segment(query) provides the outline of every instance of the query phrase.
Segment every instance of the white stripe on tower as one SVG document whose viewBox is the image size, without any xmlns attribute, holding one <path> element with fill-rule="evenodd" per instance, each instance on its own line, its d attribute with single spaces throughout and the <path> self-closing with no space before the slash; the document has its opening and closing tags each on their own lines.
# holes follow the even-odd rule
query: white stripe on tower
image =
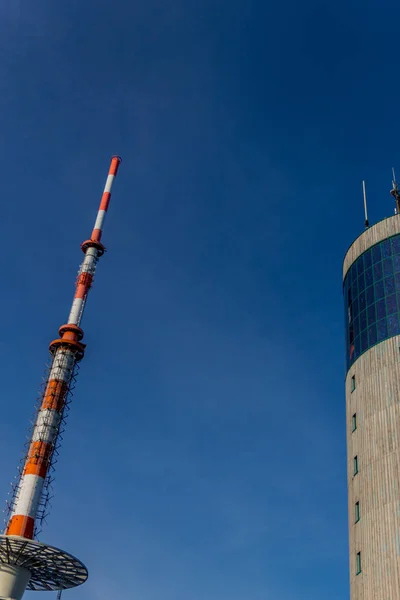
<svg viewBox="0 0 400 600">
<path fill-rule="evenodd" d="M 94 227 L 95 230 L 102 230 L 103 224 L 105 218 L 106 212 L 105 210 L 99 210 L 97 216 Z"/>
</svg>

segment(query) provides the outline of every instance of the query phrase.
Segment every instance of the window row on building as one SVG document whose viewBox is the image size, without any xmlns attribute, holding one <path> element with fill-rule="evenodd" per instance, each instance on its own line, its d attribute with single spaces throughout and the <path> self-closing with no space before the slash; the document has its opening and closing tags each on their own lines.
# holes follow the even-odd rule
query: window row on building
<svg viewBox="0 0 400 600">
<path fill-rule="evenodd" d="M 360 502 L 361 501 L 357 500 L 354 505 L 354 524 L 357 524 L 360 520 L 361 515 L 360 508 Z M 358 575 L 362 572 L 361 557 L 361 552 L 356 553 L 356 575 Z M 356 454 L 353 459 L 353 476 L 357 475 L 359 471 L 359 462 L 358 457 Z M 351 423 L 351 432 L 354 433 L 357 429 L 357 413 L 353 413 Z M 356 388 L 356 379 L 355 375 L 352 375 L 351 380 L 351 385 L 350 390 L 352 394 Z"/>
<path fill-rule="evenodd" d="M 344 297 L 346 344 L 346 364 L 348 369 L 359 356 L 371 347 L 382 341 L 400 333 L 400 235 L 396 235 L 379 243 L 370 248 L 356 259 L 347 272 L 344 282 Z"/>
</svg>

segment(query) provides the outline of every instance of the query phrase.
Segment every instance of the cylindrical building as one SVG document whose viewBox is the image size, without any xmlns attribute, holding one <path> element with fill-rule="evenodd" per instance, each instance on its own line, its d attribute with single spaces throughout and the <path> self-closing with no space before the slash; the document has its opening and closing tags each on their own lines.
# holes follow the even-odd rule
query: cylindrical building
<svg viewBox="0 0 400 600">
<path fill-rule="evenodd" d="M 346 411 L 347 441 L 351 600 L 400 600 L 400 214 L 381 221 L 365 230 L 352 244 L 346 254 L 343 267 L 346 349 Z"/>
</svg>

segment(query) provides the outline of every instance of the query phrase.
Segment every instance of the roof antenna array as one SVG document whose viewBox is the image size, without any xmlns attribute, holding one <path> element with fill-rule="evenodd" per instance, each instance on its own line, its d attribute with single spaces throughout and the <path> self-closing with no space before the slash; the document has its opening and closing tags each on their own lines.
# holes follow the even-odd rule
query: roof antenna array
<svg viewBox="0 0 400 600">
<path fill-rule="evenodd" d="M 396 179 L 394 168 L 392 168 L 393 179 L 392 182 L 393 187 L 390 193 L 395 199 L 396 205 L 395 210 L 395 214 L 399 214 L 400 212 L 400 193 Z"/>
<path fill-rule="evenodd" d="M 367 211 L 367 206 L 366 189 L 365 182 L 363 179 L 362 183 L 363 191 L 364 205 L 365 223 L 365 229 L 369 228 L 368 214 Z"/>
</svg>

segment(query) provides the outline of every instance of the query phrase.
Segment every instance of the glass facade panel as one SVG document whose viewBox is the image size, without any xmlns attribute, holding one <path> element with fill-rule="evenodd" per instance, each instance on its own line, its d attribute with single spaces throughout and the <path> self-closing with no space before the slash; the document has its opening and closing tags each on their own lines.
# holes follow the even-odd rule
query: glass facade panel
<svg viewBox="0 0 400 600">
<path fill-rule="evenodd" d="M 385 258 L 386 258 L 392 255 L 391 244 L 390 239 L 387 239 L 382 242 L 381 243 L 382 257 Z"/>
<path fill-rule="evenodd" d="M 373 273 L 372 268 L 368 268 L 365 273 L 365 279 L 366 285 L 367 287 L 373 285 Z"/>
<path fill-rule="evenodd" d="M 384 284 L 383 280 L 376 282 L 374 286 L 375 291 L 375 295 L 377 299 L 383 298 L 385 294 L 384 285 Z"/>
<path fill-rule="evenodd" d="M 346 365 L 348 369 L 358 357 L 372 346 L 392 336 L 400 334 L 400 235 L 396 235 L 375 245 L 358 258 L 349 269 L 344 282 L 346 345 Z"/>
<path fill-rule="evenodd" d="M 388 337 L 387 320 L 385 319 L 381 319 L 383 320 L 378 321 L 378 341 L 382 341 Z"/>
<path fill-rule="evenodd" d="M 380 261 L 381 261 L 382 256 L 381 255 L 381 251 L 380 244 L 377 244 L 370 249 L 370 250 L 372 254 L 372 259 L 373 263 L 377 263 Z"/>
<path fill-rule="evenodd" d="M 383 271 L 385 276 L 390 275 L 393 273 L 393 263 L 392 258 L 386 258 L 383 262 Z"/>
<path fill-rule="evenodd" d="M 367 326 L 367 313 L 364 309 L 360 315 L 360 327 L 361 331 L 365 330 Z"/>
<path fill-rule="evenodd" d="M 376 309 L 375 304 L 371 304 L 368 308 L 367 311 L 368 325 L 370 326 L 376 323 Z M 392 311 L 395 312 L 397 311 Z"/>
<path fill-rule="evenodd" d="M 377 319 L 378 321 L 386 317 L 386 305 L 384 297 L 376 302 L 376 309 Z"/>
<path fill-rule="evenodd" d="M 366 302 L 367 306 L 369 306 L 375 302 L 374 288 L 372 284 L 371 286 L 367 288 L 366 293 Z"/>
<path fill-rule="evenodd" d="M 363 330 L 361 334 L 361 352 L 365 352 L 368 348 L 368 334 L 367 330 Z"/>
<path fill-rule="evenodd" d="M 375 281 L 377 281 L 381 279 L 383 274 L 382 265 L 382 264 L 380 261 L 379 263 L 375 263 L 373 267 L 373 273 Z"/>
<path fill-rule="evenodd" d="M 400 270 L 400 254 L 397 254 L 393 256 L 394 271 L 397 272 L 399 272 Z"/>
<path fill-rule="evenodd" d="M 368 342 L 369 348 L 377 343 L 377 333 L 376 326 L 374 323 L 368 330 Z"/>
<path fill-rule="evenodd" d="M 393 275 L 390 276 L 385 278 L 384 283 L 385 291 L 385 295 L 387 295 L 391 294 L 395 292 L 395 280 Z"/>
<path fill-rule="evenodd" d="M 393 314 L 395 315 L 390 315 L 388 318 L 388 332 L 389 336 L 399 335 L 400 331 L 400 326 L 398 316 L 397 314 Z"/>
<path fill-rule="evenodd" d="M 366 303 L 365 290 L 361 288 L 360 287 L 361 291 L 359 293 L 359 310 L 361 311 L 365 309 Z"/>
<path fill-rule="evenodd" d="M 391 239 L 392 254 L 395 255 L 400 256 L 400 237 L 398 236 L 396 236 L 392 238 Z"/>
<path fill-rule="evenodd" d="M 396 294 L 392 294 L 386 298 L 387 311 L 388 315 L 391 315 L 397 312 L 397 307 Z"/>
</svg>

